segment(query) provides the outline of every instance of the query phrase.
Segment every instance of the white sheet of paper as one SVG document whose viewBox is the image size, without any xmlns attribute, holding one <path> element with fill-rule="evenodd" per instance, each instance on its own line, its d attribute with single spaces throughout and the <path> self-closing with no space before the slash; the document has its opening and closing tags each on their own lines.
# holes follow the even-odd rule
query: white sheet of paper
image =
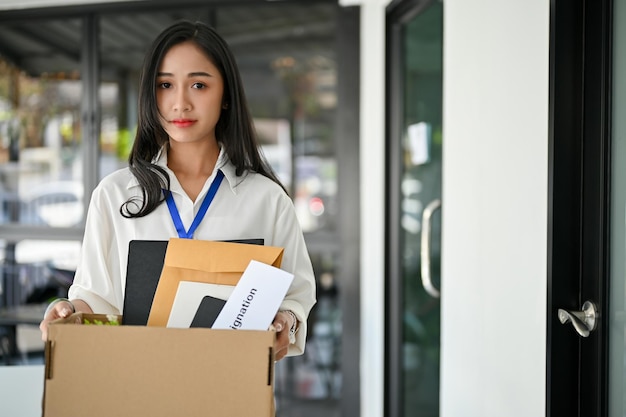
<svg viewBox="0 0 626 417">
<path fill-rule="evenodd" d="M 235 329 L 258 330 L 267 330 L 271 324 L 281 304 L 294 277 L 292 274 L 267 264 L 252 260 L 242 275 L 238 283 L 212 326 L 213 329 Z"/>
<path fill-rule="evenodd" d="M 211 289 L 214 285 L 205 283 L 185 281 L 180 281 L 167 324 L 167 327 L 182 328 L 189 328 L 201 302 L 205 296 L 211 295 Z"/>
</svg>

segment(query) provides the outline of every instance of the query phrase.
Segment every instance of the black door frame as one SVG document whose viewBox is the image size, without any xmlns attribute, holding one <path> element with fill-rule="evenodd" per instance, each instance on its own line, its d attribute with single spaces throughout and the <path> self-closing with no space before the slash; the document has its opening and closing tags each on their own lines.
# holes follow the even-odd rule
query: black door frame
<svg viewBox="0 0 626 417">
<path fill-rule="evenodd" d="M 550 41 L 550 92 L 548 252 L 548 272 L 546 386 L 546 413 L 547 417 L 568 416 L 606 416 L 608 411 L 608 325 L 609 255 L 611 112 L 611 68 L 612 0 L 551 0 Z M 600 316 L 596 330 L 587 338 L 579 337 L 570 324 L 562 325 L 558 318 L 558 309 L 579 310 L 586 299 L 595 302 Z"/>
</svg>

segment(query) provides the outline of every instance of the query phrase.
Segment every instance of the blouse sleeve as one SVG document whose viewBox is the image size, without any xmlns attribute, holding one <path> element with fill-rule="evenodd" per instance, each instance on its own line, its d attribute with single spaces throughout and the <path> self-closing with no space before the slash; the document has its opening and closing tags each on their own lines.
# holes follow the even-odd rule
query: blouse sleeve
<svg viewBox="0 0 626 417">
<path fill-rule="evenodd" d="M 112 314 L 121 314 L 123 302 L 121 298 L 121 280 L 119 276 L 119 261 L 117 251 L 111 246 L 115 244 L 112 216 L 115 212 L 111 206 L 101 183 L 92 194 L 88 210 L 85 229 L 80 258 L 72 285 L 69 290 L 68 295 L 70 299 L 80 299 L 86 302 L 95 313 Z"/>
</svg>

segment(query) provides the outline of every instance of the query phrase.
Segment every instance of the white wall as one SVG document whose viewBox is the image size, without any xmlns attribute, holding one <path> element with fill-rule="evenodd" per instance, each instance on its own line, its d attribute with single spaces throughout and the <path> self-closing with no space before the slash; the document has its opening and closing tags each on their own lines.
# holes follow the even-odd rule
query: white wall
<svg viewBox="0 0 626 417">
<path fill-rule="evenodd" d="M 361 231 L 360 266 L 361 276 L 360 289 L 361 297 L 360 326 L 361 338 L 360 346 L 361 398 L 361 417 L 382 417 L 384 404 L 384 303 L 385 285 L 384 278 L 385 222 L 385 173 L 384 169 L 385 147 L 385 8 L 388 0 L 371 0 L 362 2 L 361 12 L 360 42 L 361 46 L 360 95 L 360 217 Z"/>
<path fill-rule="evenodd" d="M 442 284 L 442 354 L 441 417 L 535 417 L 545 415 L 547 198 L 549 29 L 549 0 L 506 1 L 498 0 L 444 0 L 444 136 Z"/>
</svg>

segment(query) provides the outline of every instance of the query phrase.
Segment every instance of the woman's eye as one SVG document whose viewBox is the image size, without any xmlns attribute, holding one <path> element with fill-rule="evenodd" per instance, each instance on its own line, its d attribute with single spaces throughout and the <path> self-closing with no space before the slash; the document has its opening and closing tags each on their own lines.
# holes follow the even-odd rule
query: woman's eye
<svg viewBox="0 0 626 417">
<path fill-rule="evenodd" d="M 171 84 L 167 82 L 162 82 L 158 84 L 158 88 L 167 89 L 171 87 Z"/>
<path fill-rule="evenodd" d="M 191 86 L 193 87 L 191 88 L 202 89 L 206 87 L 203 83 L 197 82 L 199 83 L 195 83 Z"/>
</svg>

